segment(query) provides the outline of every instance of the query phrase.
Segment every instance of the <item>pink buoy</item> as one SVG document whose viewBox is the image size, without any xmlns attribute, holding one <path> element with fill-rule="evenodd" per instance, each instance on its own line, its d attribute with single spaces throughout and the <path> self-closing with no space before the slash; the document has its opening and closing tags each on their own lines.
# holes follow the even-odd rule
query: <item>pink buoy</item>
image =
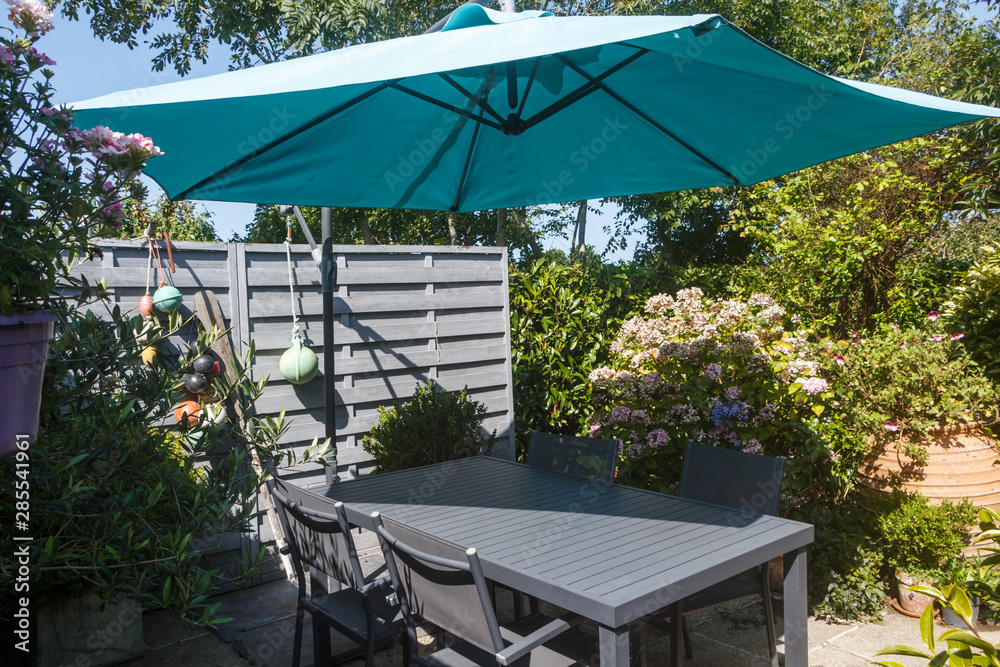
<svg viewBox="0 0 1000 667">
<path fill-rule="evenodd" d="M 139 304 L 139 311 L 143 317 L 148 317 L 152 316 L 154 309 L 153 299 L 151 295 L 147 294 L 141 297 Z"/>
</svg>

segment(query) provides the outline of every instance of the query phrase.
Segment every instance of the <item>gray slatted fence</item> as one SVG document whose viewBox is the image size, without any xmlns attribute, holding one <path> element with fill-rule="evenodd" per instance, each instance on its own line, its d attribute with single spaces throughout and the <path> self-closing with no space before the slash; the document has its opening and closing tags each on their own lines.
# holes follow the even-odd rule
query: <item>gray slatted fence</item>
<svg viewBox="0 0 1000 667">
<path fill-rule="evenodd" d="M 510 352 L 507 258 L 506 248 L 467 248 L 432 246 L 334 246 L 339 288 L 334 300 L 337 447 L 341 473 L 353 463 L 364 473 L 372 465 L 360 442 L 377 418 L 377 407 L 410 397 L 419 383 L 433 378 L 447 391 L 468 387 L 470 397 L 486 405 L 488 415 L 483 427 L 499 436 L 494 456 L 513 459 L 513 406 Z M 257 414 L 276 415 L 283 407 L 292 425 L 280 445 L 300 451 L 316 436 L 324 437 L 322 375 L 300 387 L 284 381 L 277 366 L 281 354 L 291 344 L 292 309 L 284 245 L 177 242 L 172 244 L 176 272 L 166 278 L 185 295 L 180 313 L 191 315 L 195 291 L 213 289 L 229 326 L 236 353 L 240 356 L 251 339 L 258 349 L 252 369 L 253 378 L 270 377 L 266 389 L 255 405 Z M 77 270 L 93 281 L 106 279 L 115 304 L 136 312 L 147 281 L 148 248 L 144 240 L 102 240 L 103 257 L 82 264 Z M 292 245 L 294 300 L 303 334 L 323 365 L 320 275 L 306 245 Z M 305 465 L 283 471 L 283 476 L 306 487 L 325 481 L 319 465 Z M 250 552 L 273 538 L 265 517 L 261 518 Z M 181 332 L 174 344 L 194 340 L 194 328 Z M 166 267 L 167 256 L 161 240 L 161 257 Z M 159 277 L 154 270 L 153 290 Z"/>
</svg>

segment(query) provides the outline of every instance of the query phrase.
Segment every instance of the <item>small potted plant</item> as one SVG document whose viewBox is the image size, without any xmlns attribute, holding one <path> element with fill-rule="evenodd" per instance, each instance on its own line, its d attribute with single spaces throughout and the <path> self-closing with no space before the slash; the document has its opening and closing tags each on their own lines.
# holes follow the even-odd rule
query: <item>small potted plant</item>
<svg viewBox="0 0 1000 667">
<path fill-rule="evenodd" d="M 144 194 L 142 184 L 136 180 L 147 159 L 161 153 L 149 139 L 135 134 L 127 136 L 99 127 L 83 131 L 74 128 L 71 109 L 52 107 L 52 60 L 34 46 L 52 27 L 50 11 L 35 0 L 13 0 L 9 15 L 17 31 L 0 27 L 0 85 L 4 99 L 4 117 L 0 125 L 0 256 L 0 394 L 6 398 L 0 405 L 0 457 L 9 456 L 19 447 L 27 447 L 36 436 L 42 376 L 55 315 L 66 303 L 56 292 L 66 286 L 78 294 L 90 291 L 85 280 L 69 276 L 69 268 L 76 259 L 97 253 L 89 238 L 107 228 L 121 225 L 123 199 Z"/>
<path fill-rule="evenodd" d="M 968 526 L 974 522 L 976 516 L 974 507 L 968 501 L 956 504 L 947 501 L 932 506 L 924 496 L 897 491 L 880 503 L 878 525 L 884 544 L 886 562 L 896 578 L 899 604 L 903 611 L 918 616 L 934 599 L 911 589 L 915 586 L 931 586 L 947 579 L 949 570 L 954 570 L 956 560 L 962 549 L 968 542 Z"/>
</svg>

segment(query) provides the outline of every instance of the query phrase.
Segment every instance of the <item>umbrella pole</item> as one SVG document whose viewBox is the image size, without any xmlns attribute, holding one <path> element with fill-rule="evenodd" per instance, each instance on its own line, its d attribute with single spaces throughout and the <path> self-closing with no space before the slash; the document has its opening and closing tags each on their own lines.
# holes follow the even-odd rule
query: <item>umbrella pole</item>
<svg viewBox="0 0 1000 667">
<path fill-rule="evenodd" d="M 321 284 L 323 318 L 324 381 L 325 437 L 329 438 L 331 447 L 326 468 L 326 479 L 327 485 L 339 480 L 336 438 L 335 411 L 335 382 L 334 337 L 333 333 L 334 319 L 333 297 L 336 289 L 337 269 L 332 250 L 332 208 L 324 206 L 321 210 L 322 238 Z"/>
</svg>

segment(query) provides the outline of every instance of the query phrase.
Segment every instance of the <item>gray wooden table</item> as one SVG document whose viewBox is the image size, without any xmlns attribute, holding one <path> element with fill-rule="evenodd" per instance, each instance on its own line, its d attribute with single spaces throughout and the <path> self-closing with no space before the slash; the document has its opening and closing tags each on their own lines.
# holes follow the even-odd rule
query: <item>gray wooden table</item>
<svg viewBox="0 0 1000 667">
<path fill-rule="evenodd" d="M 601 667 L 629 665 L 629 627 L 636 619 L 668 607 L 679 617 L 682 598 L 777 556 L 784 556 L 784 631 L 785 667 L 807 666 L 806 546 L 814 540 L 812 525 L 752 513 L 754 498 L 747 499 L 745 512 L 621 486 L 546 471 L 498 459 L 479 457 L 343 482 L 310 491 L 288 486 L 288 496 L 318 510 L 335 500 L 344 502 L 350 522 L 371 529 L 371 513 L 375 511 L 460 544 L 478 548 L 486 577 L 596 621 L 599 626 Z M 680 657 L 679 623 L 675 623 L 674 656 Z"/>
</svg>

